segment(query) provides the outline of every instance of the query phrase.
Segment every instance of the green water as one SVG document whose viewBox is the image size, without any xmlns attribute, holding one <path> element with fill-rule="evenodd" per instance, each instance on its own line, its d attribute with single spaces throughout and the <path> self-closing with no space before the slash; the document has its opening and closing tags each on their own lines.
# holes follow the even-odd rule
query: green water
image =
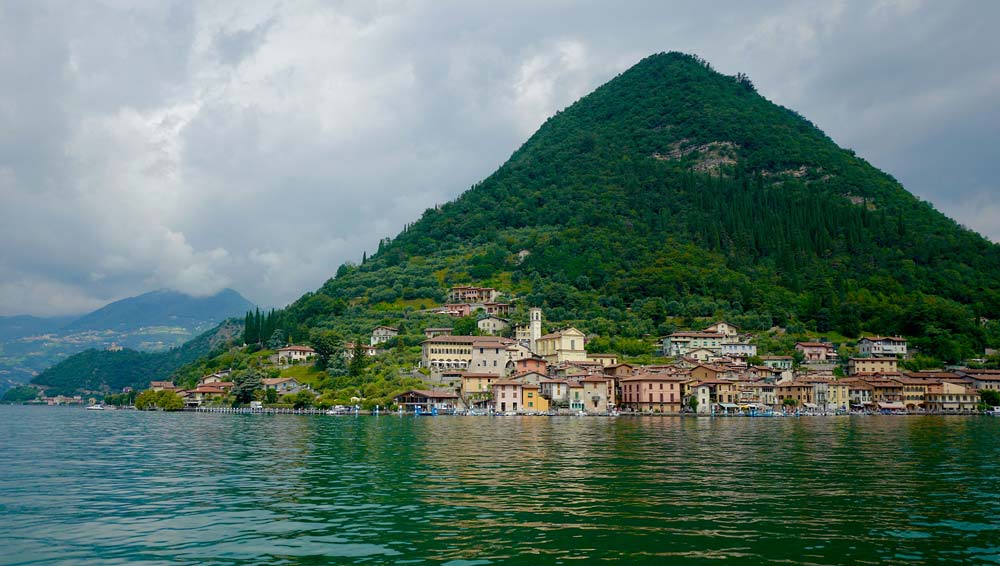
<svg viewBox="0 0 1000 566">
<path fill-rule="evenodd" d="M 856 563 L 1000 563 L 1000 419 L 988 417 L 859 417 L 786 419 L 463 417 L 316 417 L 146 413 L 35 407 L 0 407 L 0 564 L 508 564 L 567 564 L 625 560 L 634 563 L 736 563 L 833 564 Z"/>
</svg>

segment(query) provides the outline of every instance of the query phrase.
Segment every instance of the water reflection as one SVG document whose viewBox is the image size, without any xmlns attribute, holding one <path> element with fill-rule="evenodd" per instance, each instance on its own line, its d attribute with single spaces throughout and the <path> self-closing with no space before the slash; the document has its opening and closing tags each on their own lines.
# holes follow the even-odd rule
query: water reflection
<svg viewBox="0 0 1000 566">
<path fill-rule="evenodd" d="M 759 419 L 658 418 L 490 418 L 310 417 L 108 412 L 12 407 L 0 411 L 0 527 L 7 551 L 0 564 L 111 564 L 122 563 L 275 564 L 456 562 L 461 563 L 626 559 L 657 563 L 669 559 L 832 564 L 848 562 L 957 561 L 986 563 L 995 560 L 1000 533 L 998 464 L 1000 419 L 931 417 Z"/>
</svg>

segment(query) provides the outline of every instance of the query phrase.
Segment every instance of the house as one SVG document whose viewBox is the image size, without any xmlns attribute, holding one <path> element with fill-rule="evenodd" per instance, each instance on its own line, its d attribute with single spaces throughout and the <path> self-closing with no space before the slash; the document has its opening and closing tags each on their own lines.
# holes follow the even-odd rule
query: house
<svg viewBox="0 0 1000 566">
<path fill-rule="evenodd" d="M 584 411 L 585 406 L 584 395 L 584 385 L 576 381 L 570 381 L 568 384 L 568 395 L 569 408 L 574 411 Z"/>
<path fill-rule="evenodd" d="M 150 389 L 155 392 L 164 391 L 162 390 L 174 391 L 177 389 L 172 381 L 150 381 Z"/>
<path fill-rule="evenodd" d="M 435 312 L 439 314 L 444 314 L 456 318 L 466 317 L 471 315 L 471 305 L 467 303 L 450 303 L 444 305 L 436 310 Z"/>
<path fill-rule="evenodd" d="M 803 354 L 806 362 L 820 362 L 835 361 L 838 357 L 835 349 L 832 343 L 826 342 L 799 342 L 795 344 L 795 349 Z"/>
<path fill-rule="evenodd" d="M 754 344 L 733 341 L 735 342 L 723 342 L 721 345 L 721 355 L 736 358 L 743 358 L 752 357 L 757 355 L 757 346 Z"/>
<path fill-rule="evenodd" d="M 700 381 L 720 379 L 726 372 L 724 368 L 704 364 L 700 364 L 690 369 L 690 374 L 691 378 Z"/>
<path fill-rule="evenodd" d="M 482 406 L 488 403 L 492 397 L 492 384 L 502 378 L 496 374 L 473 373 L 463 373 L 461 376 L 461 396 L 467 405 L 474 406 Z"/>
<path fill-rule="evenodd" d="M 715 333 L 722 334 L 729 337 L 733 337 L 737 336 L 739 332 L 739 328 L 731 324 L 724 321 L 720 321 L 704 329 L 703 332 L 710 333 Z"/>
<path fill-rule="evenodd" d="M 761 360 L 765 366 L 781 370 L 791 369 L 793 364 L 793 356 L 761 356 Z"/>
<path fill-rule="evenodd" d="M 372 357 L 376 356 L 378 352 L 376 346 L 364 345 L 357 346 L 354 342 L 346 342 L 344 345 L 344 349 L 343 356 L 346 361 L 350 361 L 353 357 L 356 350 L 359 348 L 363 351 L 365 355 Z"/>
<path fill-rule="evenodd" d="M 226 391 L 221 388 L 210 385 L 199 385 L 197 388 L 185 391 L 182 396 L 185 400 L 185 404 L 197 406 L 222 399 L 226 395 Z"/>
<path fill-rule="evenodd" d="M 315 356 L 316 352 L 313 348 L 306 346 L 290 345 L 277 349 L 277 362 L 280 364 L 288 364 L 300 362 L 307 360 Z"/>
<path fill-rule="evenodd" d="M 827 384 L 827 403 L 825 407 L 820 407 L 829 410 L 846 410 L 850 409 L 851 402 L 850 389 L 850 385 L 846 383 L 838 381 L 832 381 Z"/>
<path fill-rule="evenodd" d="M 641 412 L 674 413 L 681 412 L 684 396 L 684 383 L 690 378 L 671 374 L 643 372 L 629 377 L 624 377 L 619 380 L 621 391 L 621 406 L 630 410 Z"/>
<path fill-rule="evenodd" d="M 903 396 L 902 401 L 905 407 L 908 411 L 921 410 L 925 408 L 926 400 L 928 389 L 934 382 L 931 380 L 909 377 L 904 374 L 899 377 L 895 378 L 895 381 L 903 385 Z"/>
<path fill-rule="evenodd" d="M 373 329 L 370 340 L 370 346 L 376 346 L 385 343 L 399 335 L 399 331 L 397 328 L 388 326 L 378 326 Z"/>
<path fill-rule="evenodd" d="M 616 378 L 621 378 L 633 375 L 634 371 L 634 367 L 630 364 L 626 363 L 620 363 L 604 367 L 604 374 Z"/>
<path fill-rule="evenodd" d="M 777 398 L 775 393 L 776 385 L 762 380 L 756 381 L 747 381 L 739 382 L 740 399 L 740 403 L 749 404 L 757 404 L 772 408 L 778 406 Z"/>
<path fill-rule="evenodd" d="M 905 357 L 907 353 L 907 340 L 899 336 L 891 337 L 873 336 L 875 337 L 864 337 L 859 340 L 858 345 L 859 352 L 861 356 L 882 357 L 892 356 Z"/>
<path fill-rule="evenodd" d="M 876 374 L 872 376 L 865 376 L 861 379 L 872 387 L 872 400 L 876 403 L 903 403 L 903 398 L 904 388 L 903 384 L 893 379 L 886 378 L 880 374 Z"/>
<path fill-rule="evenodd" d="M 618 364 L 618 357 L 616 354 L 596 353 L 587 353 L 587 361 L 594 362 L 599 362 L 604 367 L 614 366 L 614 365 Z"/>
<path fill-rule="evenodd" d="M 394 399 L 394 403 L 404 411 L 410 413 L 415 412 L 419 409 L 420 412 L 431 412 L 434 410 L 452 410 L 456 407 L 458 400 L 458 395 L 452 392 L 433 390 L 418 390 L 414 389 L 398 395 Z"/>
<path fill-rule="evenodd" d="M 490 335 L 498 335 L 504 330 L 509 327 L 509 322 L 506 320 L 492 314 L 477 320 L 477 326 L 480 332 Z"/>
<path fill-rule="evenodd" d="M 700 362 L 707 362 L 716 358 L 717 356 L 717 350 L 713 350 L 706 348 L 696 348 L 688 351 L 685 356 L 686 358 Z"/>
<path fill-rule="evenodd" d="M 705 348 L 716 352 L 720 350 L 722 342 L 728 337 L 724 334 L 715 332 L 675 332 L 665 338 L 662 347 L 663 354 L 666 356 L 678 357 L 687 355 L 692 350 L 699 348 Z"/>
<path fill-rule="evenodd" d="M 531 371 L 543 374 L 547 374 L 548 363 L 542 358 L 535 356 L 530 356 L 521 359 L 515 360 L 514 365 L 513 373 L 517 374 Z"/>
<path fill-rule="evenodd" d="M 228 381 L 229 373 L 215 373 L 206 375 L 199 378 L 198 385 L 211 385 L 217 387 L 232 387 L 233 383 Z"/>
<path fill-rule="evenodd" d="M 566 380 L 546 378 L 539 380 L 540 394 L 548 399 L 551 406 L 567 406 L 569 398 L 569 384 Z"/>
<path fill-rule="evenodd" d="M 262 384 L 265 390 L 272 389 L 276 391 L 280 395 L 295 393 L 305 388 L 305 386 L 292 377 L 266 378 L 262 380 Z"/>
<path fill-rule="evenodd" d="M 495 301 L 499 293 L 495 288 L 468 286 L 455 286 L 450 289 L 448 293 L 447 300 L 452 303 L 483 303 Z"/>
<path fill-rule="evenodd" d="M 430 338 L 437 337 L 435 336 L 451 335 L 453 329 L 446 327 L 430 327 L 424 329 L 424 333 L 425 337 Z"/>
<path fill-rule="evenodd" d="M 487 302 L 480 305 L 478 308 L 484 311 L 489 315 L 496 316 L 505 316 L 509 314 L 510 307 L 509 303 Z"/>
<path fill-rule="evenodd" d="M 952 413 L 969 412 L 977 410 L 980 398 L 976 390 L 962 385 L 943 381 L 929 386 L 925 398 L 925 406 L 928 411 L 942 413 Z"/>
<path fill-rule="evenodd" d="M 775 389 L 776 398 L 779 405 L 784 406 L 786 398 L 794 401 L 794 407 L 801 407 L 811 409 L 817 408 L 815 396 L 815 387 L 813 383 L 798 381 L 790 381 L 776 384 Z"/>
<path fill-rule="evenodd" d="M 583 393 L 584 409 L 587 413 L 596 414 L 601 414 L 606 413 L 615 406 L 614 389 L 614 380 L 603 376 L 592 375 L 578 381 L 583 387 Z"/>
<path fill-rule="evenodd" d="M 874 357 L 864 358 L 850 357 L 848 363 L 848 375 L 897 373 L 898 369 L 898 360 L 894 357 Z"/>
<path fill-rule="evenodd" d="M 536 338 L 535 343 L 535 353 L 546 359 L 550 364 L 567 361 L 587 361 L 587 354 L 584 348 L 585 336 L 582 332 L 574 328 L 568 328 Z"/>
<path fill-rule="evenodd" d="M 502 413 L 509 412 L 516 412 L 523 408 L 522 395 L 522 388 L 524 384 L 520 381 L 511 379 L 502 379 L 493 382 L 491 386 L 494 410 Z"/>
<path fill-rule="evenodd" d="M 525 383 L 521 389 L 522 395 L 521 404 L 522 410 L 526 412 L 547 412 L 549 409 L 549 400 L 540 394 L 540 385 Z"/>
<path fill-rule="evenodd" d="M 726 412 L 731 412 L 739 409 L 739 386 L 737 382 L 722 380 L 691 381 L 687 386 L 687 393 L 698 401 L 696 412 L 700 414 L 709 414 L 717 411 Z"/>
<path fill-rule="evenodd" d="M 971 369 L 961 372 L 961 377 L 968 381 L 974 389 L 981 389 L 1000 390 L 1000 370 L 976 370 Z"/>
</svg>

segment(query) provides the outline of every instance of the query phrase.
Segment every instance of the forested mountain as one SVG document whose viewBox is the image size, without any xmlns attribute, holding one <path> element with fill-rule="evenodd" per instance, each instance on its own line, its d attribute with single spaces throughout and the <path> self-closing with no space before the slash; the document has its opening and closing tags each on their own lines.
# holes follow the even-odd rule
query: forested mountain
<svg viewBox="0 0 1000 566">
<path fill-rule="evenodd" d="M 28 316 L 0 317 L 0 391 L 13 384 L 26 382 L 43 370 L 72 355 L 91 348 L 101 350 L 113 344 L 145 352 L 161 352 L 181 345 L 230 317 L 241 315 L 254 305 L 234 290 L 225 289 L 216 294 L 204 297 L 195 297 L 175 291 L 162 290 L 120 300 L 85 315 L 73 317 L 39 318 Z"/>
<path fill-rule="evenodd" d="M 65 327 L 64 331 L 99 330 L 109 329 L 130 330 L 152 326 L 178 326 L 185 327 L 210 321 L 217 323 L 227 318 L 240 315 L 255 306 L 233 289 L 225 289 L 211 296 L 197 297 L 171 290 L 164 290 L 155 291 L 113 302 L 74 321 Z"/>
<path fill-rule="evenodd" d="M 841 148 L 805 118 L 762 97 L 747 77 L 721 75 L 695 56 L 669 53 L 652 55 L 551 118 L 494 173 L 450 203 L 429 210 L 394 239 L 386 238 L 372 257 L 340 266 L 335 277 L 280 311 L 245 317 L 254 342 L 311 342 L 326 348 L 332 340 L 365 342 L 374 325 L 391 324 L 401 331 L 379 363 L 346 376 L 312 376 L 315 385 L 337 399 L 358 395 L 384 403 L 399 374 L 414 369 L 425 326 L 453 326 L 474 331 L 475 321 L 451 319 L 428 310 L 444 302 L 449 286 L 471 284 L 496 287 L 514 304 L 512 319 L 522 323 L 527 306 L 543 306 L 547 326 L 571 325 L 602 337 L 587 348 L 612 348 L 629 355 L 650 354 L 655 337 L 721 317 L 749 331 L 785 328 L 790 336 L 804 332 L 836 332 L 849 341 L 864 332 L 909 336 L 911 347 L 932 362 L 957 362 L 1000 344 L 1000 247 L 955 223 L 849 150 Z M 233 353 L 190 365 L 181 373 L 188 382 L 201 371 L 256 363 L 249 353 Z"/>
<path fill-rule="evenodd" d="M 544 306 L 549 320 L 572 322 L 587 331 L 630 336 L 656 335 L 671 330 L 670 317 L 726 316 L 750 329 L 789 325 L 824 331 L 833 329 L 850 338 L 864 332 L 911 335 L 918 350 L 950 362 L 979 352 L 996 330 L 980 321 L 1000 318 L 1000 248 L 913 196 L 891 177 L 835 143 L 801 115 L 765 100 L 746 76 L 726 77 L 695 56 L 670 53 L 650 56 L 547 121 L 500 169 L 452 202 L 430 210 L 360 266 L 346 265 L 316 293 L 306 295 L 285 311 L 289 326 L 325 325 L 357 332 L 351 324 L 366 308 L 439 301 L 446 286 L 463 283 L 489 284 L 520 295 L 528 304 Z M 531 253 L 519 263 L 521 249 Z"/>
<path fill-rule="evenodd" d="M 127 349 L 115 352 L 91 349 L 71 356 L 33 378 L 31 383 L 42 387 L 50 394 L 73 394 L 81 392 L 119 393 L 124 387 L 143 389 L 148 387 L 150 381 L 169 379 L 177 369 L 197 359 L 224 351 L 242 331 L 242 326 L 235 319 L 231 319 L 179 347 L 163 352 L 148 353 Z"/>
</svg>

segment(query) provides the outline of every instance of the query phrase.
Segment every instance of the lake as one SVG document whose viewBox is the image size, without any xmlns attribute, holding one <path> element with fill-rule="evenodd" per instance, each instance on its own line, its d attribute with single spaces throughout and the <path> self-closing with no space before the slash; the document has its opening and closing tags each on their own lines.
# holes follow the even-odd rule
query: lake
<svg viewBox="0 0 1000 566">
<path fill-rule="evenodd" d="M 1000 560 L 1000 417 L 949 417 L 707 418 L 284 416 L 87 411 L 77 408 L 0 406 L 0 564 L 452 564 L 564 564 L 624 560 L 636 563 L 743 563 L 747 564 L 940 563 L 997 564 Z"/>
</svg>

